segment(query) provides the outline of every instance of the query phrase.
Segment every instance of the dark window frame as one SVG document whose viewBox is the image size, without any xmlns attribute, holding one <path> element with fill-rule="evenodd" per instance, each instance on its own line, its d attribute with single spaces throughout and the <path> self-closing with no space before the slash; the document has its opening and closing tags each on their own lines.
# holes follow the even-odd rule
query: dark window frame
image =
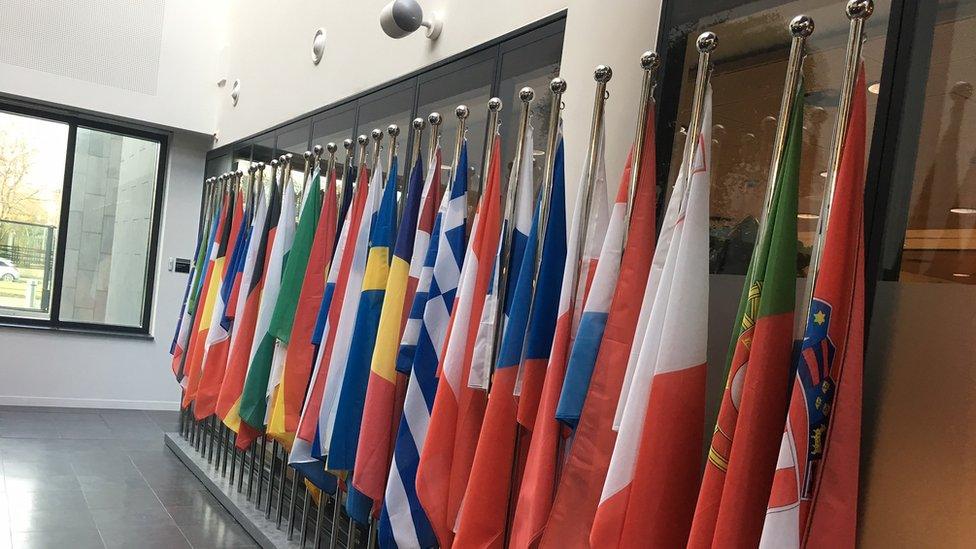
<svg viewBox="0 0 976 549">
<path fill-rule="evenodd" d="M 44 106 L 28 101 L 0 98 L 0 111 L 17 115 L 68 124 L 68 136 L 65 151 L 65 165 L 62 186 L 62 196 L 53 271 L 49 318 L 32 318 L 0 314 L 0 326 L 41 329 L 60 331 L 152 338 L 151 328 L 159 248 L 159 240 L 165 192 L 166 174 L 171 133 L 128 122 L 111 120 L 107 118 L 61 107 Z M 157 143 L 159 147 L 147 256 L 147 261 L 141 319 L 139 326 L 128 326 L 60 319 L 60 310 L 69 217 L 77 131 L 79 127 L 136 138 Z"/>
</svg>

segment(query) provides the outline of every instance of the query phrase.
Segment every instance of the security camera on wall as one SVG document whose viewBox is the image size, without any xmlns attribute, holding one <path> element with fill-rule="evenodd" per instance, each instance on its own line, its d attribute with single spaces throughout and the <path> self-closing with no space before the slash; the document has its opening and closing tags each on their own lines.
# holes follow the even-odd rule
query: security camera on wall
<svg viewBox="0 0 976 549">
<path fill-rule="evenodd" d="M 441 32 L 443 23 L 434 13 L 428 19 L 424 19 L 423 9 L 416 0 L 393 0 L 380 11 L 380 25 L 384 32 L 391 38 L 398 39 L 410 35 L 421 27 L 426 27 L 426 38 L 436 40 Z"/>
</svg>

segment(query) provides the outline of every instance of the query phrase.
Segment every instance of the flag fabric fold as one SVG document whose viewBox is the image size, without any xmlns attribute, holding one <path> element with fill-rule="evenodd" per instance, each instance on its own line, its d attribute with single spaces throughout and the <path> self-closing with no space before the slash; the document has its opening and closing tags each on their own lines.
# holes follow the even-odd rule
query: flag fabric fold
<svg viewBox="0 0 976 549">
<path fill-rule="evenodd" d="M 556 313 L 567 253 L 564 163 L 564 146 L 560 135 L 554 159 L 553 179 L 549 195 L 549 212 L 542 220 L 541 194 L 520 266 L 513 282 L 508 315 L 489 394 L 487 407 L 463 502 L 455 541 L 459 546 L 504 547 L 508 544 L 507 535 L 509 522 L 518 490 L 519 457 L 528 447 L 528 432 L 518 427 L 518 404 L 515 395 L 517 373 L 520 366 L 527 372 L 544 371 L 550 352 L 556 321 Z M 543 242 L 540 257 L 536 252 L 540 238 Z"/>
<path fill-rule="evenodd" d="M 711 164 L 711 92 L 708 88 L 704 101 L 701 132 L 685 145 L 694 149 L 690 165 L 682 164 L 672 193 L 642 302 L 643 333 L 637 333 L 630 354 L 628 369 L 634 373 L 623 389 L 629 392 L 624 401 L 619 427 L 589 542 L 618 548 L 645 544 L 656 547 L 682 546 L 688 538 L 698 487 L 705 406 L 705 382 L 707 343 L 709 231 L 709 172 Z"/>
<path fill-rule="evenodd" d="M 437 542 L 432 526 L 419 499 L 416 479 L 420 455 L 425 442 L 438 383 L 437 372 L 443 353 L 443 345 L 449 326 L 459 279 L 465 256 L 468 169 L 466 144 L 462 143 L 454 180 L 443 197 L 434 221 L 431 237 L 417 289 L 417 297 L 425 299 L 419 321 L 413 313 L 408 321 L 397 369 L 410 375 L 405 396 L 401 421 L 397 432 L 392 464 L 387 484 L 379 528 L 380 546 L 417 547 L 435 547 Z M 439 172 L 441 161 L 439 146 L 430 170 Z M 439 186 L 439 175 L 434 176 Z"/>
<path fill-rule="evenodd" d="M 494 265 L 491 259 L 497 248 L 501 229 L 500 192 L 497 179 L 487 181 L 474 222 L 457 288 L 457 295 L 448 333 L 445 338 L 444 354 L 439 367 L 439 378 L 425 442 L 421 451 L 417 472 L 416 487 L 419 499 L 441 546 L 451 546 L 462 499 L 470 470 L 487 400 L 484 392 L 467 386 L 478 327 Z"/>
<path fill-rule="evenodd" d="M 797 243 L 796 223 L 800 148 L 802 144 L 802 93 L 790 117 L 786 143 L 764 233 L 760 235 L 746 277 L 731 340 L 725 387 L 709 450 L 689 543 L 690 547 L 757 545 L 760 538 L 788 405 L 793 339 Z"/>
<path fill-rule="evenodd" d="M 559 462 L 549 467 L 546 455 L 542 457 L 543 483 L 555 482 L 555 491 L 539 493 L 533 516 L 537 525 L 541 519 L 546 521 L 541 532 L 535 532 L 540 547 L 569 547 L 588 546 L 590 532 L 616 437 L 612 424 L 631 346 L 636 332 L 641 302 L 633 296 L 642 295 L 648 278 L 654 247 L 648 244 L 655 233 L 655 205 L 656 192 L 654 128 L 653 110 L 649 110 L 645 143 L 626 241 L 617 278 L 598 283 L 595 276 L 587 301 L 593 300 L 598 287 L 610 285 L 613 296 L 591 376 L 571 442 L 558 458 Z M 547 391 L 548 401 L 554 410 L 561 391 L 559 379 L 554 377 L 551 386 Z M 550 431 L 558 432 L 558 424 L 549 424 Z M 541 436 L 537 428 L 533 434 L 534 441 Z M 550 448 L 558 448 L 558 442 L 550 442 Z"/>
<path fill-rule="evenodd" d="M 833 200 L 822 250 L 821 264 L 799 353 L 786 426 L 783 436 L 759 546 L 763 548 L 854 547 L 857 541 L 857 514 L 864 336 L 864 251 L 863 220 L 864 166 L 866 150 L 866 99 L 863 63 L 858 72 Z"/>
<path fill-rule="evenodd" d="M 393 440 L 400 413 L 398 402 L 402 405 L 402 395 L 405 385 L 403 375 L 397 373 L 396 362 L 407 313 L 415 295 L 417 278 L 410 275 L 415 271 L 412 261 L 422 262 L 423 258 L 416 246 L 426 246 L 427 238 L 423 230 L 417 230 L 422 200 L 429 197 L 429 186 L 425 184 L 423 160 L 419 155 L 410 174 L 402 215 L 398 229 L 372 356 L 362 415 L 362 419 L 355 462 L 353 484 L 361 492 L 375 502 L 382 501 L 392 456 Z"/>
<path fill-rule="evenodd" d="M 272 323 L 281 292 L 283 279 L 295 238 L 296 224 L 296 196 L 294 186 L 286 174 L 282 182 L 280 207 L 276 221 L 275 235 L 265 272 L 265 281 L 255 327 L 255 339 L 252 345 L 250 362 L 241 397 L 239 412 L 241 419 L 254 429 L 263 432 L 266 424 L 266 415 L 268 402 L 267 391 L 272 382 L 271 375 L 278 361 L 284 359 L 280 349 L 276 349 L 275 337 L 271 331 Z"/>
</svg>

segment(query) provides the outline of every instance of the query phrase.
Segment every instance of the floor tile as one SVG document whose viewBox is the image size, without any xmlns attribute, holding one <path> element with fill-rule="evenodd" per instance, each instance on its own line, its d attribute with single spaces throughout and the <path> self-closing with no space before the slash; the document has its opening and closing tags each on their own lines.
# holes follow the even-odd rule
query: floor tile
<svg viewBox="0 0 976 549">
<path fill-rule="evenodd" d="M 155 494 L 148 486 L 130 488 L 111 488 L 87 490 L 83 491 L 87 507 L 92 510 L 109 509 L 127 509 L 150 510 L 163 508 L 162 504 Z"/>
<path fill-rule="evenodd" d="M 127 549 L 131 548 L 148 549 L 168 549 L 191 548 L 190 544 L 179 528 L 174 525 L 164 525 L 160 526 L 150 526 L 138 528 L 116 528 L 112 527 L 98 529 L 107 549 Z"/>
<path fill-rule="evenodd" d="M 21 532 L 56 531 L 67 529 L 95 529 L 95 524 L 88 509 L 83 504 L 81 507 L 54 509 L 42 509 L 27 507 L 14 507 L 9 510 L 9 530 L 14 533 Z"/>
<path fill-rule="evenodd" d="M 31 532 L 16 532 L 11 534 L 12 540 L 12 546 L 16 549 L 81 549 L 104 548 L 101 537 L 95 528 L 89 528 L 71 529 L 65 528 L 58 530 Z"/>
</svg>

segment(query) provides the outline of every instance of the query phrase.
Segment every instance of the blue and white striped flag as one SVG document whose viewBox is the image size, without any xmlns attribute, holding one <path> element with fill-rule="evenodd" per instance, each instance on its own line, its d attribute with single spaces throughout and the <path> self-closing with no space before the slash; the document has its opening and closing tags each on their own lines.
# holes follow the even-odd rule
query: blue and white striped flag
<svg viewBox="0 0 976 549">
<path fill-rule="evenodd" d="M 438 213 L 417 291 L 426 293 L 427 301 L 415 344 L 416 348 L 395 447 L 393 462 L 386 490 L 379 531 L 381 547 L 435 547 L 437 543 L 434 533 L 417 497 L 415 485 L 418 461 L 426 435 L 437 384 L 436 374 L 453 304 L 465 252 L 465 241 L 467 202 L 467 147 L 465 143 L 462 147 L 454 182 L 449 193 L 445 194 Z M 410 318 L 406 332 L 410 332 L 410 323 L 415 323 L 418 319 Z"/>
</svg>

